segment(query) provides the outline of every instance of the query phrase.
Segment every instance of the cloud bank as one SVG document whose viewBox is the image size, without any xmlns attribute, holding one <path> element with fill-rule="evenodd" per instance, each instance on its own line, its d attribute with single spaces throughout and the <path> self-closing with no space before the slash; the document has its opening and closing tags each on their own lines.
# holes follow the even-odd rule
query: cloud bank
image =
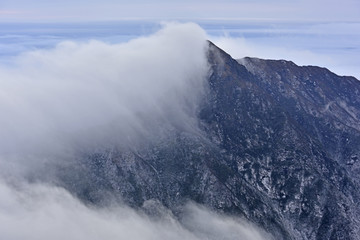
<svg viewBox="0 0 360 240">
<path fill-rule="evenodd" d="M 103 239 L 114 240 L 130 239 L 137 240 L 154 240 L 163 239 L 180 240 L 184 239 L 193 240 L 206 239 L 210 240 L 225 239 L 258 240 L 269 239 L 267 235 L 255 227 L 241 220 L 220 215 L 193 204 L 188 204 L 183 217 L 179 220 L 175 219 L 171 214 L 163 211 L 161 217 L 153 218 L 124 206 L 115 206 L 99 209 L 85 206 L 63 189 L 45 185 L 33 184 L 9 185 L 0 180 L 0 239 L 17 240 L 23 239 L 34 240 L 50 239 L 59 240 L 65 239 L 72 240 L 84 239 L 91 240 Z"/>
<path fill-rule="evenodd" d="M 144 139 L 158 138 L 161 132 L 175 128 L 181 128 L 187 131 L 196 131 L 196 114 L 198 105 L 204 89 L 207 70 L 205 32 L 195 24 L 166 24 L 164 28 L 151 36 L 135 39 L 126 43 L 116 44 L 108 44 L 98 41 L 91 41 L 86 43 L 62 42 L 53 49 L 27 52 L 16 58 L 10 67 L 0 66 L 0 110 L 3 114 L 0 120 L 0 158 L 32 156 L 39 159 L 49 158 L 53 155 L 68 153 L 81 150 L 86 151 L 104 146 L 127 144 L 133 145 Z"/>
<path fill-rule="evenodd" d="M 180 218 L 176 218 L 163 207 L 153 206 L 160 214 L 154 217 L 120 204 L 102 207 L 87 206 L 63 188 L 52 185 L 51 173 L 42 178 L 29 178 L 29 172 L 36 176 L 44 173 L 44 165 L 50 172 L 52 167 L 64 164 L 78 152 L 86 152 L 90 154 L 98 148 L 116 146 L 133 146 L 152 139 L 160 138 L 169 131 L 180 129 L 184 131 L 198 131 L 196 116 L 202 97 L 206 89 L 206 77 L 208 72 L 205 35 L 204 31 L 195 24 L 167 24 L 162 30 L 148 37 L 139 38 L 123 44 L 108 44 L 97 41 L 91 41 L 87 43 L 63 42 L 53 49 L 27 52 L 17 57 L 11 66 L 0 66 L 0 109 L 2 115 L 0 125 L 0 238 L 9 240 L 30 239 L 118 239 L 187 239 L 191 240 L 208 239 L 231 239 L 254 240 L 268 239 L 265 233 L 245 221 L 217 214 L 195 204 L 188 204 Z"/>
</svg>

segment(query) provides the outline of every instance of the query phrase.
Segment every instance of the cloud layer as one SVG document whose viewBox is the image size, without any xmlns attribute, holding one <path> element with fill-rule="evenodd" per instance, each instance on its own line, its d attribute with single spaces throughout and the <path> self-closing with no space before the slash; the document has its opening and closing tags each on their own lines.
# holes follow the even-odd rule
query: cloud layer
<svg viewBox="0 0 360 240">
<path fill-rule="evenodd" d="M 167 24 L 162 30 L 148 37 L 139 38 L 123 44 L 107 44 L 96 40 L 85 43 L 63 42 L 57 45 L 55 49 L 27 52 L 16 58 L 11 67 L 0 67 L 0 110 L 3 114 L 0 120 L 0 158 L 5 159 L 33 156 L 38 159 L 51 158 L 53 154 L 59 160 L 59 154 L 69 153 L 74 150 L 79 151 L 86 151 L 104 146 L 136 144 L 144 139 L 160 137 L 161 132 L 177 128 L 181 128 L 187 131 L 196 131 L 196 114 L 198 105 L 205 87 L 205 79 L 207 71 L 205 32 L 195 24 Z"/>
<path fill-rule="evenodd" d="M 143 240 L 155 240 L 162 239 L 179 240 L 183 239 L 194 240 L 206 239 L 210 240 L 225 239 L 258 240 L 269 239 L 267 235 L 257 228 L 241 220 L 219 215 L 199 206 L 192 204 L 187 205 L 185 213 L 179 221 L 163 209 L 160 217 L 153 218 L 124 206 L 117 205 L 100 209 L 86 206 L 73 197 L 63 189 L 40 184 L 17 184 L 16 186 L 4 183 L 1 179 L 0 184 L 0 239 L 17 240 L 23 239 L 34 240 L 50 239 L 59 240 L 66 239 L 70 240 L 85 239 L 89 240 L 96 239 L 120 240 L 124 239 Z"/>
<path fill-rule="evenodd" d="M 0 238 L 9 240 L 30 239 L 28 240 L 57 239 L 135 239 L 148 240 L 163 239 L 228 239 L 257 240 L 263 239 L 263 233 L 255 227 L 241 220 L 220 215 L 193 204 L 188 204 L 181 219 L 176 218 L 165 208 L 149 201 L 145 205 L 158 213 L 155 218 L 140 211 L 136 211 L 119 203 L 99 208 L 87 206 L 64 189 L 52 185 L 51 173 L 39 183 L 38 178 L 28 179 L 29 172 L 35 175 L 42 175 L 43 167 L 47 165 L 47 170 L 71 159 L 75 153 L 103 147 L 120 146 L 132 146 L 151 139 L 160 138 L 169 131 L 179 128 L 184 131 L 197 131 L 196 115 L 201 98 L 206 88 L 205 80 L 207 69 L 205 32 L 195 24 L 168 24 L 160 31 L 149 37 L 136 39 L 127 43 L 110 45 L 95 40 L 87 43 L 64 42 L 49 50 L 42 50 L 24 53 L 9 66 L 0 66 L 0 110 L 3 114 L 0 123 Z"/>
</svg>

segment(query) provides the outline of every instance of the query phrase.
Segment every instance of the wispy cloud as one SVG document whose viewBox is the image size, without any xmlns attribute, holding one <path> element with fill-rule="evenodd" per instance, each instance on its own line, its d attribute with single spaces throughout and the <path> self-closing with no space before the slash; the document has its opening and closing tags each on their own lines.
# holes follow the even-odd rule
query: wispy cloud
<svg viewBox="0 0 360 240">
<path fill-rule="evenodd" d="M 246 221 L 212 212 L 200 206 L 188 204 L 181 218 L 174 217 L 171 212 L 156 202 L 150 201 L 144 202 L 144 209 L 151 209 L 159 213 L 156 217 L 148 216 L 142 211 L 136 211 L 120 203 L 116 203 L 100 208 L 87 206 L 64 189 L 51 185 L 55 180 L 53 175 L 47 173 L 53 168 L 66 163 L 67 157 L 74 158 L 72 152 L 88 150 L 104 145 L 108 147 L 114 144 L 132 146 L 146 137 L 156 138 L 169 129 L 179 127 L 184 131 L 196 131 L 197 123 L 195 118 L 198 104 L 204 89 L 207 70 L 205 32 L 196 24 L 167 24 L 164 28 L 151 36 L 139 38 L 123 44 L 108 44 L 94 40 L 86 43 L 63 42 L 52 49 L 27 52 L 17 57 L 12 66 L 0 66 L 0 110 L 3 114 L 0 120 L 0 239 L 16 240 L 25 239 L 33 240 L 56 239 L 127 239 L 142 240 L 169 239 L 174 240 L 229 239 L 258 240 L 269 239 L 265 233 Z M 34 181 L 29 182 L 27 177 L 30 172 Z M 43 171 L 44 164 L 48 169 Z"/>
<path fill-rule="evenodd" d="M 126 206 L 115 204 L 111 206 L 99 208 L 86 206 L 63 189 L 48 185 L 22 183 L 15 186 L 4 182 L 0 178 L 0 239 L 19 240 L 23 239 L 34 240 L 43 240 L 48 239 L 61 240 L 65 239 L 72 240 L 82 239 L 93 240 L 97 239 L 118 240 L 126 239 L 141 240 L 155 240 L 159 239 L 180 240 L 184 239 L 193 240 L 215 240 L 219 239 L 230 240 L 234 239 L 251 240 L 258 240 L 271 239 L 268 234 L 244 220 L 234 218 L 212 212 L 205 208 L 190 203 L 185 208 L 184 213 L 180 219 L 175 218 L 166 208 L 148 201 L 145 205 L 152 205 L 152 210 L 159 212 L 156 218 L 146 215 L 142 212 L 133 210 Z"/>
<path fill-rule="evenodd" d="M 195 24 L 168 24 L 165 28 L 149 37 L 144 37 L 120 44 L 108 44 L 98 41 L 92 41 L 85 43 L 63 42 L 52 49 L 27 52 L 16 58 L 11 66 L 0 66 L 0 80 L 2 87 L 0 91 L 0 111 L 7 113 L 0 120 L 1 130 L 0 155 L 20 155 L 19 158 L 34 154 L 34 159 L 43 159 L 52 154 L 58 154 L 71 151 L 74 147 L 88 149 L 117 144 L 134 144 L 142 139 L 160 134 L 159 128 L 168 129 L 181 126 L 185 130 L 195 130 L 197 124 L 195 116 L 200 98 L 204 89 L 204 83 L 207 72 L 207 64 L 205 56 L 206 40 L 204 31 Z M 23 163 L 18 165 L 33 165 Z"/>
<path fill-rule="evenodd" d="M 19 17 L 23 14 L 27 12 L 16 10 L 1 10 L 0 8 L 0 18 L 3 17 L 13 16 L 17 16 Z"/>
</svg>

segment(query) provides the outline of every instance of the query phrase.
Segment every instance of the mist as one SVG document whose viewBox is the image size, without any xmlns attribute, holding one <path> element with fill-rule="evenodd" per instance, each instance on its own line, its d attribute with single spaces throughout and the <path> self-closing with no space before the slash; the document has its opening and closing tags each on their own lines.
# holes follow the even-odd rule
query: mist
<svg viewBox="0 0 360 240">
<path fill-rule="evenodd" d="M 161 137 L 162 133 L 178 128 L 188 131 L 197 131 L 196 113 L 204 91 L 207 71 L 205 32 L 196 24 L 173 24 L 169 23 L 152 35 L 135 39 L 125 43 L 109 44 L 95 40 L 82 43 L 67 41 L 61 43 L 52 49 L 26 52 L 15 58 L 12 64 L 0 67 L 0 110 L 2 114 L 0 121 L 0 156 L 2 165 L 10 159 L 20 159 L 23 166 L 31 158 L 37 161 L 48 161 L 52 158 L 58 159 L 74 152 L 86 152 L 96 148 L 126 145 L 135 145 L 142 141 Z"/>
<path fill-rule="evenodd" d="M 168 239 L 175 240 L 186 239 L 190 240 L 209 239 L 229 239 L 256 240 L 269 239 L 267 235 L 259 229 L 242 220 L 220 215 L 192 203 L 187 204 L 183 217 L 179 220 L 160 207 L 161 215 L 155 218 L 125 206 L 115 205 L 104 208 L 87 207 L 64 189 L 42 184 L 6 183 L 1 179 L 0 186 L 0 239 L 14 240 L 23 239 L 33 240 L 50 239 L 75 239 L 85 239 L 89 240 L 96 239 L 123 239 L 146 240 Z"/>
<path fill-rule="evenodd" d="M 83 43 L 69 41 L 63 42 L 51 49 L 25 52 L 14 58 L 10 64 L 0 66 L 0 110 L 2 114 L 0 121 L 0 238 L 9 240 L 26 239 L 152 239 L 231 239 L 254 240 L 268 239 L 266 233 L 244 220 L 219 214 L 193 203 L 187 203 L 180 217 L 173 216 L 171 211 L 151 200 L 144 203 L 142 210 L 135 210 L 116 200 L 101 206 L 87 205 L 67 190 L 58 185 L 52 173 L 56 167 L 74 162 L 78 153 L 89 154 L 114 147 L 127 148 L 158 140 L 175 130 L 202 134 L 198 127 L 197 114 L 207 88 L 206 81 L 208 70 L 206 55 L 207 45 L 205 32 L 195 24 L 174 24 L 164 24 L 162 29 L 151 36 L 138 38 L 125 43 L 110 44 L 99 41 L 91 41 Z M 155 217 L 143 210 L 150 207 L 157 212 Z"/>
</svg>

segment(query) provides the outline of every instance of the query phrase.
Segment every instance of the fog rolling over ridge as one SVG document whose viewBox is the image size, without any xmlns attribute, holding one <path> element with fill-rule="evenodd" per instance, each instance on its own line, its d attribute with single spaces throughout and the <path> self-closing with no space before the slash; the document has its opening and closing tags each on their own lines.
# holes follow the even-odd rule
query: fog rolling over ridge
<svg viewBox="0 0 360 240">
<path fill-rule="evenodd" d="M 207 44 L 204 31 L 195 24 L 167 24 L 158 32 L 148 37 L 144 37 L 120 44 L 107 44 L 96 40 L 86 43 L 64 42 L 49 50 L 40 50 L 24 53 L 17 57 L 11 66 L 0 66 L 0 110 L 2 114 L 0 121 L 0 238 L 9 240 L 16 239 L 189 239 L 232 239 L 255 240 L 265 239 L 262 231 L 241 220 L 213 213 L 198 205 L 188 204 L 181 218 L 176 218 L 162 206 L 157 209 L 161 216 L 155 219 L 119 203 L 101 207 L 87 206 L 63 188 L 53 185 L 58 181 L 53 176 L 54 168 L 69 167 L 80 155 L 117 147 L 127 149 L 136 147 L 162 138 L 176 129 L 201 135 L 197 120 L 198 108 L 207 89 L 206 80 L 208 73 L 208 65 L 206 57 Z"/>
<path fill-rule="evenodd" d="M 360 174 L 360 83 L 357 78 L 337 75 L 325 68 L 314 66 L 299 66 L 288 60 L 269 60 L 247 57 L 237 60 L 206 38 L 204 31 L 198 25 L 169 23 L 152 35 L 137 38 L 125 43 L 107 43 L 100 41 L 66 41 L 50 48 L 42 47 L 35 51 L 25 51 L 0 66 L 0 201 L 0 239 L 228 239 L 256 240 L 261 239 L 298 240 L 359 239 L 360 233 Z"/>
<path fill-rule="evenodd" d="M 112 45 L 97 41 L 91 41 L 87 43 L 64 42 L 49 50 L 41 50 L 24 53 L 16 59 L 13 67 L 0 67 L 1 90 L 0 111 L 4 113 L 0 121 L 1 127 L 0 153 L 2 157 L 8 156 L 20 159 L 25 156 L 45 158 L 74 151 L 91 151 L 91 149 L 119 145 L 133 146 L 144 140 L 160 137 L 161 133 L 176 127 L 189 131 L 196 131 L 196 117 L 197 109 L 205 88 L 205 79 L 208 70 L 205 55 L 206 44 L 204 31 L 195 24 L 169 24 L 158 32 L 148 37 L 136 39 L 126 43 Z"/>
</svg>

